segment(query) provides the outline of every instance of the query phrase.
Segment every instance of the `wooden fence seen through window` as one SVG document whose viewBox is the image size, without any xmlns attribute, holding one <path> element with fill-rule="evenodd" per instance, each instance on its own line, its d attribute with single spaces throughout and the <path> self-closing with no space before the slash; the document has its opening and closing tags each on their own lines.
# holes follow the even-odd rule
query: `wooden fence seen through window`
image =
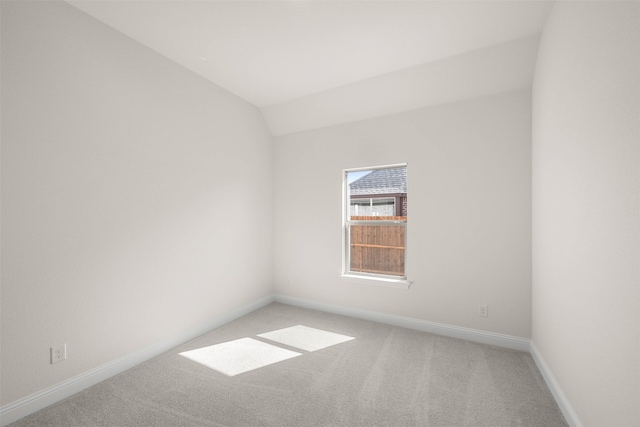
<svg viewBox="0 0 640 427">
<path fill-rule="evenodd" d="M 350 270 L 354 271 L 399 276 L 405 276 L 405 225 L 386 222 L 380 225 L 366 224 L 350 224 Z M 351 216 L 351 221 L 406 221 L 407 216 Z"/>
</svg>

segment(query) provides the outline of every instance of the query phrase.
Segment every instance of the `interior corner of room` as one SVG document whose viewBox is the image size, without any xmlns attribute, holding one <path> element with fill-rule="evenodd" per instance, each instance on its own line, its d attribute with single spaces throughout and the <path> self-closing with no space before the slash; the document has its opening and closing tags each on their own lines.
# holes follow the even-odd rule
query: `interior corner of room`
<svg viewBox="0 0 640 427">
<path fill-rule="evenodd" d="M 246 2 L 177 2 L 1 1 L 1 312 L 0 421 L 3 426 L 273 302 L 405 327 L 530 353 L 570 426 L 637 426 L 640 414 L 640 3 L 624 1 L 454 2 L 467 21 L 485 5 L 504 20 L 504 26 L 478 26 L 478 37 L 487 42 L 437 57 L 351 78 L 325 59 L 315 92 L 303 92 L 317 65 L 310 52 L 282 76 L 276 65 L 265 62 L 261 71 L 291 85 L 276 94 L 275 83 L 252 88 L 224 75 L 225 64 L 214 64 L 204 42 L 190 51 L 174 50 L 188 34 L 197 34 L 213 3 L 236 20 L 248 13 L 251 19 L 220 24 L 219 40 L 237 43 L 229 58 L 286 59 L 286 53 L 302 46 L 287 38 L 276 46 L 242 44 L 269 28 L 274 39 L 316 22 L 305 8 L 338 19 L 331 32 L 305 41 L 314 46 L 349 35 L 345 48 L 359 46 L 358 16 L 398 26 L 404 35 L 423 34 L 417 11 L 403 28 L 401 11 L 369 16 L 375 9 L 395 2 L 256 2 L 252 12 Z M 360 276 L 350 281 L 341 276 L 343 195 L 341 186 L 344 170 L 406 163 L 409 189 L 405 275 L 400 286 L 373 286 Z M 146 46 L 163 19 L 171 19 L 179 37 Z M 376 48 L 389 48 L 388 61 L 398 61 L 409 49 L 392 48 L 378 38 Z M 443 2 L 400 2 L 416 8 L 442 7 L 439 13 L 450 13 Z M 344 3 L 350 14 L 334 14 L 330 9 Z M 187 16 L 199 24 L 182 28 Z M 522 14 L 530 27 L 517 27 Z M 513 38 L 499 37 L 513 27 Z M 301 21 L 285 21 L 288 13 Z M 332 58 L 328 47 L 321 58 Z"/>
</svg>

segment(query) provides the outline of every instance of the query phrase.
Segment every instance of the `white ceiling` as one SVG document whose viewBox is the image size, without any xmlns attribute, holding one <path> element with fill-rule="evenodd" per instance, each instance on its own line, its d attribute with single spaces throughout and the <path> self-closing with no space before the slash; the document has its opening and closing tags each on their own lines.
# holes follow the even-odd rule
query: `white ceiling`
<svg viewBox="0 0 640 427">
<path fill-rule="evenodd" d="M 420 1 L 326 1 L 298 0 L 294 1 L 134 0 L 66 0 L 72 5 L 260 108 L 290 104 L 299 99 L 427 64 L 540 33 L 552 3 L 548 1 L 503 0 L 499 1 L 474 0 Z"/>
</svg>

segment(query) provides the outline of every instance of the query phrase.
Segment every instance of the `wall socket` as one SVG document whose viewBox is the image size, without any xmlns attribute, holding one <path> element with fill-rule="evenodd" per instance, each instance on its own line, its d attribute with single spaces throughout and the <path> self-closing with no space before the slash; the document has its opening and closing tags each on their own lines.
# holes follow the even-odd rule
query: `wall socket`
<svg viewBox="0 0 640 427">
<path fill-rule="evenodd" d="M 488 306 L 486 305 L 479 305 L 478 308 L 478 316 L 484 317 L 488 317 Z"/>
<path fill-rule="evenodd" d="M 66 360 L 67 356 L 66 351 L 66 344 L 62 344 L 62 345 L 55 346 L 50 348 L 51 360 L 51 364 L 53 364 Z"/>
</svg>

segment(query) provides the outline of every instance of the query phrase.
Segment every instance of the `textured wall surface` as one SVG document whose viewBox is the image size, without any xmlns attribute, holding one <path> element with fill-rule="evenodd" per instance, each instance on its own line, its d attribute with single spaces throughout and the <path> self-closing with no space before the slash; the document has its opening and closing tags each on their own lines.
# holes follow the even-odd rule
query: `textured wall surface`
<svg viewBox="0 0 640 427">
<path fill-rule="evenodd" d="M 530 334 L 531 286 L 530 170 L 531 134 L 531 99 L 529 90 L 520 90 L 344 125 L 282 136 L 275 139 L 274 187 L 275 218 L 274 283 L 277 292 L 301 298 L 528 338 Z M 408 162 L 407 175 L 408 199 L 407 276 L 414 284 L 407 290 L 344 282 L 340 279 L 342 250 L 341 245 L 342 169 Z M 489 317 L 478 317 L 478 304 L 489 304 Z"/>
<path fill-rule="evenodd" d="M 640 45 L 640 2 L 609 2 L 558 2 L 552 11 L 542 38 L 533 93 L 533 339 L 584 426 L 638 426 L 640 394 Z"/>
<path fill-rule="evenodd" d="M 157 342 L 271 293 L 271 220 L 271 138 L 259 110 L 62 2 L 2 2 L 2 401 L 4 405 Z M 68 360 L 49 365 L 49 346 L 67 343 Z"/>
</svg>

